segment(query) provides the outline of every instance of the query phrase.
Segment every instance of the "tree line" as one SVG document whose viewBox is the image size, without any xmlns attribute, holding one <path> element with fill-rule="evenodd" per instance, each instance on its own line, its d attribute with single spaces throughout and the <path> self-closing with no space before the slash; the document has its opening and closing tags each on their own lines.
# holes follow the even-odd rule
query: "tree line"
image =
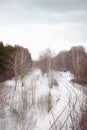
<svg viewBox="0 0 87 130">
<path fill-rule="evenodd" d="M 32 60 L 31 55 L 28 50 L 28 49 L 22 47 L 17 45 L 13 46 L 12 46 L 8 44 L 5 46 L 4 46 L 3 42 L 0 42 L 0 80 L 3 81 L 10 78 L 14 77 L 17 78 L 19 76 L 21 76 L 21 80 L 27 72 L 30 71 L 30 70 L 32 66 Z"/>
<path fill-rule="evenodd" d="M 82 46 L 77 46 L 73 47 L 68 51 L 63 51 L 58 54 L 55 57 L 54 54 L 49 50 L 51 49 L 46 49 L 45 51 L 41 53 L 38 60 L 37 61 L 33 61 L 30 53 L 28 49 L 22 47 L 17 45 L 13 46 L 12 46 L 8 44 L 5 47 L 3 43 L 4 42 L 0 42 L 0 80 L 3 81 L 10 78 L 15 77 L 15 79 L 19 76 L 20 76 L 22 80 L 24 76 L 29 70 L 30 72 L 31 68 L 36 66 L 42 70 L 43 74 L 46 73 L 49 75 L 49 71 L 51 70 L 58 71 L 69 71 L 74 74 L 75 78 L 73 81 L 76 82 L 83 84 L 86 84 L 87 82 L 87 54 L 84 47 Z"/>
<path fill-rule="evenodd" d="M 48 72 L 49 68 L 50 65 L 50 69 L 56 71 L 69 71 L 74 74 L 75 78 L 74 80 L 73 78 L 73 81 L 81 84 L 86 84 L 87 82 L 87 54 L 84 47 L 82 46 L 74 46 L 76 47 L 72 47 L 69 51 L 63 51 L 58 54 L 59 55 L 53 56 L 53 55 L 49 49 L 45 50 L 40 56 L 38 62 L 37 60 L 35 64 L 42 70 L 43 74 Z"/>
</svg>

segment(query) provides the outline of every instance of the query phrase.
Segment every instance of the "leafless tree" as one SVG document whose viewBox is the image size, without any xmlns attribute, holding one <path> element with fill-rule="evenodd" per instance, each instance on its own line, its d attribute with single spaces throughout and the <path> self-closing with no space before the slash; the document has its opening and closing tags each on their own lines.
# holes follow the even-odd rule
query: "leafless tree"
<svg viewBox="0 0 87 130">
<path fill-rule="evenodd" d="M 9 64 L 15 78 L 15 89 L 16 91 L 17 81 L 18 76 L 19 62 L 19 58 L 18 45 L 17 47 L 16 45 L 15 50 L 12 54 L 9 59 Z"/>
<path fill-rule="evenodd" d="M 21 77 L 22 85 L 23 87 L 23 79 L 25 74 L 27 74 L 28 70 L 29 72 L 32 66 L 32 63 L 31 56 L 27 49 L 24 48 L 19 46 L 15 46 L 15 49 L 14 54 L 13 52 L 9 59 L 10 66 L 14 74 L 15 80 L 15 89 L 16 91 L 17 81 L 18 77 Z"/>
<path fill-rule="evenodd" d="M 48 112 L 51 110 L 52 106 L 52 101 L 51 97 L 52 98 L 51 94 L 51 90 L 53 83 L 52 85 L 53 81 L 52 78 L 53 80 L 52 74 L 52 70 L 54 63 L 53 64 L 52 59 L 54 55 L 51 51 L 50 49 L 46 49 L 45 52 L 40 55 L 41 71 L 42 69 L 43 73 L 47 73 L 48 81 L 49 88 L 48 101 Z"/>
<path fill-rule="evenodd" d="M 19 74 L 21 77 L 22 83 L 22 87 L 23 85 L 23 79 L 25 75 L 26 73 L 27 75 L 27 72 L 31 70 L 32 64 L 31 56 L 28 50 L 23 48 L 24 47 L 20 47 L 18 51 L 19 51 L 19 56 L 20 54 L 19 58 L 19 62 L 20 66 L 19 70 Z"/>
</svg>

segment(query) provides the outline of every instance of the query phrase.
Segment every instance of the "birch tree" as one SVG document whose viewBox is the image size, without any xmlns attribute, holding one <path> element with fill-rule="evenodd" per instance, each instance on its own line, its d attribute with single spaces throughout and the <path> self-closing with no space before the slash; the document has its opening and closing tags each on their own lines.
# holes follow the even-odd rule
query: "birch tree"
<svg viewBox="0 0 87 130">
<path fill-rule="evenodd" d="M 19 61 L 19 56 L 18 49 L 18 45 L 17 47 L 16 45 L 15 50 L 11 55 L 9 59 L 9 63 L 11 70 L 13 73 L 15 81 L 15 91 L 16 89 L 17 83 L 18 75 Z"/>
<path fill-rule="evenodd" d="M 52 81 L 53 77 L 52 76 L 52 68 L 54 67 L 52 67 L 54 63 L 52 61 L 53 54 L 50 49 L 46 49 L 45 52 L 40 55 L 41 71 L 42 69 L 43 73 L 47 73 L 48 81 L 49 90 L 48 99 L 48 113 L 51 109 L 52 105 L 52 95 L 51 95 Z"/>
<path fill-rule="evenodd" d="M 23 85 L 23 79 L 26 73 L 27 74 L 29 70 L 30 72 L 32 65 L 32 61 L 31 56 L 27 49 L 24 48 L 19 46 L 15 46 L 15 50 L 13 54 L 12 52 L 12 55 L 11 55 L 9 60 L 10 66 L 14 74 L 15 80 L 15 91 L 16 89 L 17 84 L 17 80 L 20 76 L 22 83 L 22 87 Z"/>
<path fill-rule="evenodd" d="M 20 63 L 19 74 L 21 78 L 22 84 L 22 86 L 24 86 L 23 79 L 25 75 L 26 73 L 27 75 L 27 72 L 31 70 L 32 65 L 32 61 L 31 56 L 28 50 L 23 48 L 22 46 L 20 49 L 19 47 L 20 59 L 19 57 Z"/>
</svg>

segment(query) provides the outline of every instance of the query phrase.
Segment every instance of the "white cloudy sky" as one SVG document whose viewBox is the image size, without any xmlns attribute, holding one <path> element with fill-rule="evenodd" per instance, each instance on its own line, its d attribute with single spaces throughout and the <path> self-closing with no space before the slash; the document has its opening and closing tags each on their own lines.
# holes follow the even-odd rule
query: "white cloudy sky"
<svg viewBox="0 0 87 130">
<path fill-rule="evenodd" d="M 4 42 L 5 44 L 8 43 L 14 45 L 14 44 L 18 44 L 28 48 L 31 53 L 33 58 L 36 59 L 41 51 L 42 51 L 47 48 L 51 48 L 51 50 L 55 50 L 56 54 L 57 53 L 62 50 L 67 49 L 68 49 L 72 46 L 77 45 L 82 45 L 87 47 L 87 0 L 0 0 L 0 40 Z"/>
</svg>

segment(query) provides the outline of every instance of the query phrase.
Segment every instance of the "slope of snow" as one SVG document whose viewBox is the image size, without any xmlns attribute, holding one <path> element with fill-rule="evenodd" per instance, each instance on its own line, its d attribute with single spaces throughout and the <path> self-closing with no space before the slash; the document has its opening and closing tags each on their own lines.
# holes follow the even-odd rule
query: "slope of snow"
<svg viewBox="0 0 87 130">
<path fill-rule="evenodd" d="M 0 123 L 2 124 L 0 128 L 0 130 L 5 130 L 3 126 L 4 123 L 6 123 L 6 130 L 12 130 L 10 129 L 16 130 L 20 130 L 23 128 L 20 128 L 20 121 L 19 122 L 15 121 L 18 119 L 21 120 L 24 117 L 21 117 L 21 113 L 23 115 L 24 113 L 24 116 L 25 124 L 23 120 L 23 122 L 25 126 L 23 126 L 25 130 L 50 130 L 51 126 L 54 126 L 55 124 L 60 127 L 62 127 L 67 117 L 68 119 L 68 123 L 67 123 L 69 130 L 70 124 L 70 117 L 68 118 L 68 117 L 74 106 L 75 111 L 78 112 L 80 111 L 79 107 L 82 102 L 83 98 L 83 92 L 79 89 L 78 88 L 81 88 L 81 86 L 76 87 L 77 85 L 71 83 L 71 78 L 72 80 L 73 76 L 70 72 L 54 72 L 56 79 L 58 83 L 58 86 L 53 86 L 50 91 L 48 80 L 48 77 L 45 75 L 43 76 L 41 71 L 39 70 L 35 70 L 30 74 L 26 75 L 24 79 L 24 87 L 21 86 L 21 81 L 19 80 L 17 84 L 17 88 L 15 92 L 14 89 L 15 81 L 13 80 L 6 81 L 5 84 L 9 89 L 9 86 L 13 86 L 13 90 L 9 90 L 8 95 L 10 95 L 9 103 L 7 104 L 8 110 L 5 110 L 6 115 L 8 115 L 5 119 L 0 118 Z M 51 95 L 52 107 L 50 111 L 51 112 L 47 112 L 48 102 L 47 103 L 48 99 L 49 92 L 51 92 Z M 16 128 L 14 128 L 12 124 L 16 125 Z M 55 119 L 55 123 L 54 125 L 54 121 Z M 7 96 L 7 95 L 8 94 L 4 95 Z M 33 107 L 32 105 L 33 102 Z M 9 124 L 9 128 L 8 126 Z"/>
</svg>

